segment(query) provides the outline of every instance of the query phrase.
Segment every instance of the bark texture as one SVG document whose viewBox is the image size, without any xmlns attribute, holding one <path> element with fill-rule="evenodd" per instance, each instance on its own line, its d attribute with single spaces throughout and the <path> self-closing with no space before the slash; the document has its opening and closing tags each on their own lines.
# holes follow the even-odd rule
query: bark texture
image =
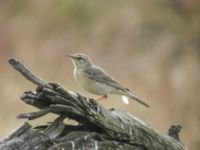
<svg viewBox="0 0 200 150">
<path fill-rule="evenodd" d="M 181 129 L 181 125 L 174 125 L 169 129 L 168 134 L 163 135 L 145 123 L 135 116 L 132 115 L 125 111 L 113 108 L 109 109 L 105 108 L 94 100 L 86 97 L 82 95 L 63 88 L 62 86 L 56 83 L 48 83 L 38 78 L 18 60 L 14 58 L 9 59 L 9 63 L 27 79 L 37 85 L 36 91 L 25 91 L 21 99 L 26 103 L 39 109 L 39 111 L 27 113 L 22 113 L 17 116 L 19 118 L 35 119 L 43 116 L 49 113 L 53 113 L 58 115 L 57 119 L 47 124 L 43 124 L 39 126 L 33 127 L 27 122 L 26 122 L 7 137 L 0 141 L 0 150 L 68 150 L 141 150 L 184 150 L 186 149 L 180 141 L 179 138 L 178 133 Z M 76 125 L 70 125 L 62 121 L 66 118 L 75 120 L 79 123 Z"/>
</svg>

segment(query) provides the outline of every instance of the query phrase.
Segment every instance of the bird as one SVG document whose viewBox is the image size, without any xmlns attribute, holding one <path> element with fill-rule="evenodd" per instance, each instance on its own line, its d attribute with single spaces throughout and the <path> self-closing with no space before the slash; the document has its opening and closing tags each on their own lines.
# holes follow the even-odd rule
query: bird
<svg viewBox="0 0 200 150">
<path fill-rule="evenodd" d="M 129 89 L 123 86 L 116 80 L 114 78 L 101 68 L 93 64 L 91 59 L 86 54 L 80 53 L 76 53 L 71 55 L 67 54 L 64 56 L 70 57 L 74 66 L 74 70 L 73 72 L 75 80 L 76 80 L 81 87 L 88 92 L 100 96 L 95 100 L 100 100 L 104 99 L 108 97 L 108 94 L 113 94 L 120 95 L 122 96 L 122 100 L 127 104 L 129 103 L 128 98 L 129 98 L 136 101 L 146 107 L 149 107 L 149 105 L 143 101 L 132 94 Z"/>
</svg>

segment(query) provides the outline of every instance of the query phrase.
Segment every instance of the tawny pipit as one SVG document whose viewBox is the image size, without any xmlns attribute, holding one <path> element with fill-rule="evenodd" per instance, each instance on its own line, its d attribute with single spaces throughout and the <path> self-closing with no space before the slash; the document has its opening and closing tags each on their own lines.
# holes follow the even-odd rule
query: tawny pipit
<svg viewBox="0 0 200 150">
<path fill-rule="evenodd" d="M 100 97 L 102 98 L 106 98 L 108 94 L 115 94 L 122 95 L 123 100 L 127 105 L 128 103 L 128 98 L 126 97 L 129 97 L 134 100 L 147 107 L 150 107 L 146 103 L 136 97 L 132 94 L 130 93 L 129 89 L 125 88 L 107 73 L 102 69 L 94 65 L 93 65 L 91 60 L 87 55 L 78 53 L 78 54 L 69 55 L 65 55 L 72 58 L 72 61 L 74 65 L 74 76 L 77 82 L 87 91 L 94 94 L 102 96 Z"/>
</svg>

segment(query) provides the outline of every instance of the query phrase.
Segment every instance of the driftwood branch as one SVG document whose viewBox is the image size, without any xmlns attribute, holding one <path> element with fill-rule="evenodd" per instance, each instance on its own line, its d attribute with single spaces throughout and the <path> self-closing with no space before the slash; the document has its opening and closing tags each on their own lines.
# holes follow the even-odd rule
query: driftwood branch
<svg viewBox="0 0 200 150">
<path fill-rule="evenodd" d="M 18 71 L 27 79 L 35 84 L 39 86 L 45 85 L 47 83 L 35 75 L 22 63 L 18 60 L 14 58 L 10 58 L 8 61 L 12 67 Z"/>
<path fill-rule="evenodd" d="M 58 114 L 58 118 L 51 123 L 33 127 L 27 123 L 23 124 L 22 126 L 0 142 L 0 149 L 11 150 L 26 150 L 30 149 L 47 150 L 66 150 L 70 149 L 77 150 L 79 149 L 84 150 L 139 150 L 184 150 L 186 149 L 180 141 L 178 135 L 181 129 L 181 126 L 177 125 L 170 128 L 167 135 L 163 135 L 136 117 L 122 110 L 111 108 L 112 109 L 107 109 L 92 99 L 65 89 L 60 85 L 56 83 L 47 83 L 36 76 L 30 71 L 19 61 L 13 58 L 11 58 L 8 62 L 26 78 L 38 86 L 35 91 L 30 91 L 24 92 L 24 94 L 21 98 L 24 102 L 37 108 L 40 108 L 38 112 L 22 113 L 17 116 L 19 118 L 35 119 L 43 116 L 49 113 L 53 113 Z M 62 121 L 66 118 L 75 120 L 80 124 L 76 125 L 68 125 Z"/>
</svg>

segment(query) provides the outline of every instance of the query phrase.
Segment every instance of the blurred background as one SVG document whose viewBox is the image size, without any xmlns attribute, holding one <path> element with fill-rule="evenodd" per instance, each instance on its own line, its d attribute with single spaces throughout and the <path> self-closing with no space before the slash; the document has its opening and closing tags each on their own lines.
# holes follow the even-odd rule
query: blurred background
<svg viewBox="0 0 200 150">
<path fill-rule="evenodd" d="M 123 104 L 120 96 L 110 96 L 107 100 L 99 102 L 106 107 L 114 107 L 125 110 L 139 117 L 144 121 L 164 134 L 165 134 L 170 125 L 178 123 L 182 125 L 183 129 L 180 135 L 182 141 L 189 149 L 198 150 L 200 146 L 200 138 L 199 134 L 200 120 L 200 112 L 199 108 L 200 100 L 200 2 L 197 0 L 153 0 L 149 1 L 143 0 L 129 0 L 125 1 L 115 0 L 105 0 L 97 1 L 85 0 L 36 0 L 32 1 L 22 0 L 0 0 L 0 73 L 0 138 L 3 138 L 26 120 L 16 120 L 16 114 L 23 112 L 36 111 L 37 109 L 23 103 L 20 98 L 24 91 L 29 90 L 34 90 L 35 86 L 24 78 L 11 68 L 7 62 L 9 57 L 15 57 L 21 60 L 25 64 L 35 73 L 45 80 L 53 82 L 58 82 L 70 90 L 78 91 L 89 96 L 93 96 L 83 91 L 76 83 L 72 75 L 73 66 L 70 60 L 64 57 L 65 54 L 71 54 L 79 52 L 88 54 L 92 59 L 95 64 L 103 68 L 124 85 L 129 88 L 139 97 L 147 102 L 152 108 L 147 109 L 133 101 L 128 105 Z M 38 124 L 50 121 L 57 116 L 52 115 L 48 115 L 43 118 L 30 122 L 33 124 Z"/>
</svg>

